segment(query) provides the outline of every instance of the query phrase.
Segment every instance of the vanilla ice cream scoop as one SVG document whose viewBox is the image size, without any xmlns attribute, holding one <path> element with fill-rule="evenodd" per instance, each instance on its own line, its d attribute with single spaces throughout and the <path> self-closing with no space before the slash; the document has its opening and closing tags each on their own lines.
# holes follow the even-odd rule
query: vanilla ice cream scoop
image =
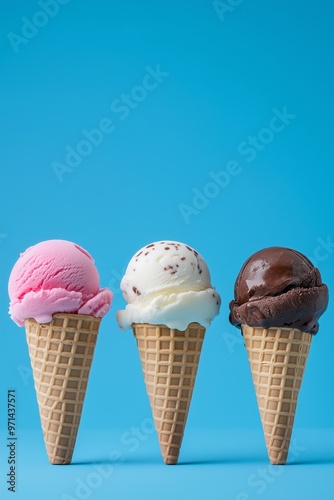
<svg viewBox="0 0 334 500">
<path fill-rule="evenodd" d="M 133 323 L 163 324 L 173 329 L 185 330 L 190 323 L 196 322 L 207 328 L 213 319 L 219 312 L 221 299 L 216 290 L 212 287 L 209 270 L 202 256 L 195 250 L 189 246 L 182 243 L 167 240 L 149 244 L 138 251 L 130 261 L 120 285 L 124 297 L 128 304 L 125 309 L 117 312 L 117 320 L 120 328 L 127 331 Z"/>
</svg>

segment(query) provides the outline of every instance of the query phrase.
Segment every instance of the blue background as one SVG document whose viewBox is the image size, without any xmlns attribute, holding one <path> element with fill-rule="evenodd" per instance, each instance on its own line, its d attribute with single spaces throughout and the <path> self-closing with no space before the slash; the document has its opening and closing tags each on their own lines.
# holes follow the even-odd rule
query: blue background
<svg viewBox="0 0 334 500">
<path fill-rule="evenodd" d="M 334 498 L 334 437 L 332 303 L 320 321 L 320 333 L 314 338 L 300 395 L 293 436 L 298 451 L 290 455 L 290 467 L 269 468 L 247 357 L 238 332 L 228 324 L 228 302 L 232 298 L 234 280 L 243 262 L 252 252 L 269 245 L 289 246 L 306 254 L 320 269 L 324 280 L 333 291 L 334 236 L 333 215 L 333 101 L 332 97 L 333 9 L 332 2 L 248 1 L 122 1 L 64 1 L 42 16 L 42 1 L 1 1 L 1 171 L 0 224 L 1 322 L 0 498 L 6 497 L 6 389 L 16 388 L 18 420 L 18 491 L 15 498 L 71 499 L 194 498 L 246 500 L 257 498 Z M 72 467 L 55 467 L 47 464 L 24 333 L 8 317 L 7 281 L 11 269 L 20 252 L 39 241 L 53 238 L 69 239 L 85 247 L 94 257 L 104 286 L 109 286 L 115 293 L 112 310 L 102 321 Z M 118 284 L 130 257 L 143 245 L 164 238 L 187 242 L 203 255 L 211 269 L 212 281 L 223 298 L 221 312 L 207 333 L 178 467 L 166 467 L 162 463 L 132 332 L 119 332 L 114 313 L 125 305 Z M 83 153 L 76 166 L 56 175 L 54 162 L 65 164 L 68 146 Z M 95 137 L 96 146 L 80 143 L 86 139 L 82 131 L 96 129 L 106 117 L 110 132 Z M 74 492 L 81 480 L 91 485 Z M 212 171 L 222 179 L 220 185 L 214 182 Z M 160 69 L 160 77 L 145 76 Z M 285 119 L 274 120 L 285 109 Z"/>
</svg>

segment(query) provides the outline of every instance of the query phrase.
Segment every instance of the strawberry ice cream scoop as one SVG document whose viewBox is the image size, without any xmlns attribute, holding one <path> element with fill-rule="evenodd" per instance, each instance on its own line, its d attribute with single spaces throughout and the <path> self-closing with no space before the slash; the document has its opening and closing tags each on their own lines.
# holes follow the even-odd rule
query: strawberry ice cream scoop
<svg viewBox="0 0 334 500">
<path fill-rule="evenodd" d="M 24 325 L 24 319 L 32 318 L 41 323 L 46 323 L 52 321 L 52 315 L 56 313 L 74 313 L 92 315 L 96 317 L 102 317 L 108 312 L 113 295 L 109 289 L 105 288 L 100 289 L 99 275 L 93 259 L 87 251 L 74 243 L 63 240 L 48 240 L 37 244 L 29 248 L 22 254 L 15 264 L 10 275 L 8 287 L 10 302 L 9 313 L 14 322 L 20 326 Z"/>
</svg>

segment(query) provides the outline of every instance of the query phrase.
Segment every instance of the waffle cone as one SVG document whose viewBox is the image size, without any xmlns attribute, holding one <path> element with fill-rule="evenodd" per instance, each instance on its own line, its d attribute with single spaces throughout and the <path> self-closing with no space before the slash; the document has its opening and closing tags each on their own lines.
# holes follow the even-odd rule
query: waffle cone
<svg viewBox="0 0 334 500">
<path fill-rule="evenodd" d="M 176 464 L 178 459 L 191 400 L 203 341 L 206 329 L 197 323 L 191 323 L 185 331 L 180 331 L 176 329 L 171 329 L 164 325 L 136 324 L 132 325 L 140 356 L 146 387 L 149 398 L 163 458 L 166 464 Z"/>
<path fill-rule="evenodd" d="M 100 322 L 100 318 L 87 315 L 71 314 L 54 314 L 51 323 L 41 324 L 32 319 L 26 319 L 25 324 L 28 345 L 45 444 L 49 460 L 53 464 L 69 464 L 72 458 L 84 400 Z"/>
<path fill-rule="evenodd" d="M 312 334 L 295 329 L 285 328 L 271 328 L 267 329 L 251 327 L 243 324 L 242 329 L 250 365 L 267 448 L 271 464 L 286 464 L 299 392 L 311 343 Z"/>
</svg>

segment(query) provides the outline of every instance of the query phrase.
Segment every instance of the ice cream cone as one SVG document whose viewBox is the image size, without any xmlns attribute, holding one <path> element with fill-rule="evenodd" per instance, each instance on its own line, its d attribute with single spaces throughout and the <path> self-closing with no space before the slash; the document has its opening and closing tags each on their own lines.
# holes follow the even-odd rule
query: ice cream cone
<svg viewBox="0 0 334 500">
<path fill-rule="evenodd" d="M 285 464 L 287 459 L 290 441 L 294 420 L 298 396 L 304 372 L 312 337 L 310 333 L 291 328 L 272 328 L 266 329 L 242 325 L 242 330 L 246 346 L 259 408 L 269 459 L 272 464 Z"/>
<path fill-rule="evenodd" d="M 51 323 L 41 324 L 32 319 L 25 320 L 26 333 L 35 386 L 44 438 L 49 460 L 53 464 L 67 464 L 71 462 L 81 415 L 88 379 L 101 318 L 88 315 L 70 314 L 54 314 Z"/>
<path fill-rule="evenodd" d="M 156 429 L 164 461 L 167 464 L 177 464 L 193 390 L 203 341 L 206 329 L 197 323 L 191 323 L 185 331 L 180 331 L 176 329 L 171 329 L 164 325 L 138 324 L 133 324 L 132 328 L 137 341 L 147 392 L 149 397 Z"/>
</svg>

